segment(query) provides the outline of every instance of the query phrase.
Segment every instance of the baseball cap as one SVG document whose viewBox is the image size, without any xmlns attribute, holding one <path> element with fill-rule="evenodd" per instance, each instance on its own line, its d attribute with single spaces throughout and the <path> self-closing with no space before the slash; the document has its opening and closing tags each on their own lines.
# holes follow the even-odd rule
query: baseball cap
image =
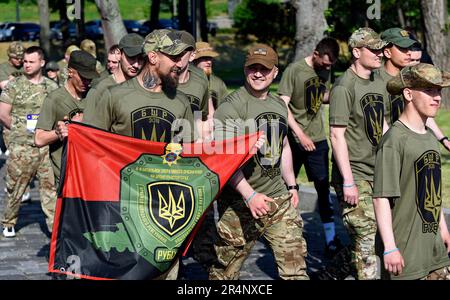
<svg viewBox="0 0 450 300">
<path fill-rule="evenodd" d="M 220 54 L 213 50 L 209 43 L 205 42 L 198 42 L 194 45 L 196 45 L 195 58 L 193 59 L 198 59 L 202 57 L 216 57 Z"/>
<path fill-rule="evenodd" d="M 96 58 L 96 46 L 94 42 L 92 40 L 88 39 L 84 39 L 80 44 L 80 49 L 90 54 L 95 58 Z"/>
<path fill-rule="evenodd" d="M 94 79 L 100 76 L 96 70 L 96 59 L 90 54 L 82 50 L 76 50 L 71 53 L 69 62 L 67 67 L 75 69 L 83 78 L 89 79 Z"/>
<path fill-rule="evenodd" d="M 191 46 L 187 44 L 182 41 L 182 34 L 180 31 L 165 29 L 156 29 L 149 34 L 145 37 L 144 42 L 143 49 L 145 54 L 147 54 L 151 51 L 160 52 L 170 55 L 178 55 L 180 54 Z"/>
<path fill-rule="evenodd" d="M 118 45 L 119 49 L 123 50 L 128 57 L 133 57 L 143 53 L 142 48 L 144 40 L 141 36 L 135 33 L 129 33 L 131 34 L 127 34 L 121 38 Z"/>
<path fill-rule="evenodd" d="M 404 88 L 411 88 L 415 89 L 422 88 L 444 88 L 450 86 L 450 73 L 442 71 L 438 68 L 433 65 L 424 63 L 420 63 L 410 67 L 406 67 L 401 70 L 399 74 L 387 82 L 387 88 L 388 92 L 394 95 L 401 94 Z"/>
<path fill-rule="evenodd" d="M 51 61 L 46 64 L 45 68 L 48 72 L 48 70 L 57 71 L 60 69 L 58 65 L 55 61 Z"/>
<path fill-rule="evenodd" d="M 180 31 L 181 33 L 181 41 L 185 44 L 192 48 L 192 50 L 195 50 L 196 48 L 196 42 L 194 37 L 188 32 L 183 30 L 184 31 Z"/>
<path fill-rule="evenodd" d="M 391 43 L 399 47 L 404 48 L 408 48 L 412 46 L 417 43 L 417 41 L 413 39 L 410 38 L 409 32 L 400 28 L 389 28 L 381 33 L 380 38 L 381 36 L 381 39 L 388 43 Z"/>
<path fill-rule="evenodd" d="M 12 42 L 9 46 L 7 50 L 7 53 L 8 57 L 13 58 L 17 58 L 22 59 L 24 55 L 25 48 L 23 46 L 21 42 Z"/>
<path fill-rule="evenodd" d="M 267 45 L 263 44 L 255 44 L 248 50 L 245 63 L 245 67 L 255 64 L 260 64 L 264 66 L 269 69 L 272 69 L 273 67 L 278 65 L 278 56 L 276 52 L 272 48 Z"/>
<path fill-rule="evenodd" d="M 350 48 L 358 48 L 365 47 L 374 50 L 379 50 L 386 46 L 387 42 L 383 41 L 380 37 L 378 33 L 377 33 L 372 29 L 368 27 L 360 28 L 353 32 L 349 39 L 348 44 Z"/>
</svg>

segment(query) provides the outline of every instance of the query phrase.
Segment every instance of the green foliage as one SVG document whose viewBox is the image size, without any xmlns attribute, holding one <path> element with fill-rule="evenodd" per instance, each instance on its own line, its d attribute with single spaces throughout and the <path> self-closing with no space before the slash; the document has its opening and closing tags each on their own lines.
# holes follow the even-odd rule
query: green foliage
<svg viewBox="0 0 450 300">
<path fill-rule="evenodd" d="M 276 48 L 286 44 L 293 45 L 295 33 L 295 11 L 289 3 L 282 3 L 278 0 L 243 0 L 236 8 L 234 15 L 234 25 L 238 30 L 238 35 L 245 38 L 249 35 L 255 35 L 259 42 L 266 43 Z"/>
</svg>

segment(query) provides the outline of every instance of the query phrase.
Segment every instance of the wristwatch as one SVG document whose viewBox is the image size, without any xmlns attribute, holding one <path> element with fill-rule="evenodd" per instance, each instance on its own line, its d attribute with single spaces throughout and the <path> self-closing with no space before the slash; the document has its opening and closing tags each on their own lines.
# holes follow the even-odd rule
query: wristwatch
<svg viewBox="0 0 450 300">
<path fill-rule="evenodd" d="M 293 185 L 287 186 L 288 190 L 290 190 L 294 189 L 298 191 L 299 190 L 299 186 L 300 185 L 297 184 Z"/>
<path fill-rule="evenodd" d="M 447 140 L 448 140 L 450 139 L 446 136 L 442 137 L 439 141 L 442 145 L 444 145 L 444 141 Z"/>
</svg>

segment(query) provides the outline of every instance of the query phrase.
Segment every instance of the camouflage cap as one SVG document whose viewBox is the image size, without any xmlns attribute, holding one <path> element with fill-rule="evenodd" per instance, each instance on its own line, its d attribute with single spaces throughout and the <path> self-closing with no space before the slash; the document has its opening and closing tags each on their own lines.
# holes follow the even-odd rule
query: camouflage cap
<svg viewBox="0 0 450 300">
<path fill-rule="evenodd" d="M 348 44 L 350 48 L 358 48 L 365 47 L 374 50 L 379 50 L 386 46 L 387 42 L 383 41 L 380 37 L 378 33 L 377 33 L 372 29 L 368 27 L 360 28 L 353 32 L 349 39 Z"/>
<path fill-rule="evenodd" d="M 438 68 L 430 64 L 423 63 L 419 63 L 418 65 L 403 68 L 398 75 L 387 82 L 387 89 L 390 94 L 396 95 L 401 94 L 404 88 L 420 89 L 423 88 L 444 88 L 450 86 L 450 73 L 442 71 Z"/>
<path fill-rule="evenodd" d="M 196 42 L 194 37 L 188 32 L 183 30 L 184 31 L 180 31 L 181 33 L 181 38 L 182 42 L 192 48 L 192 50 L 195 50 L 196 48 Z"/>
<path fill-rule="evenodd" d="M 25 49 L 22 44 L 23 43 L 19 42 L 15 41 L 10 44 L 7 50 L 7 53 L 8 57 L 13 58 L 23 59 Z"/>
<path fill-rule="evenodd" d="M 413 39 L 410 38 L 409 32 L 400 28 L 391 28 L 382 32 L 380 36 L 385 42 L 394 44 L 395 45 L 402 48 L 409 48 L 415 44 L 417 43 L 417 41 Z"/>
<path fill-rule="evenodd" d="M 278 65 L 278 56 L 276 52 L 272 48 L 267 45 L 263 44 L 256 44 L 250 48 L 247 53 L 245 64 L 244 66 L 247 67 L 254 64 L 260 64 L 264 66 L 269 69 L 273 69 L 273 67 Z"/>
<path fill-rule="evenodd" d="M 141 36 L 135 33 L 129 33 L 131 34 L 127 34 L 121 38 L 118 45 L 119 49 L 120 49 L 125 52 L 125 54 L 129 57 L 133 57 L 143 53 L 142 51 L 142 47 L 144 40 Z"/>
<path fill-rule="evenodd" d="M 209 43 L 205 42 L 197 42 L 196 45 L 195 58 L 193 59 L 198 59 L 202 57 L 215 57 L 220 56 L 218 55 L 220 54 L 215 51 L 214 50 Z"/>
<path fill-rule="evenodd" d="M 152 51 L 161 52 L 170 55 L 178 55 L 180 54 L 191 46 L 187 44 L 182 41 L 182 33 L 179 31 L 164 29 L 158 29 L 153 31 L 145 37 L 144 42 L 143 48 L 145 55 Z"/>
</svg>

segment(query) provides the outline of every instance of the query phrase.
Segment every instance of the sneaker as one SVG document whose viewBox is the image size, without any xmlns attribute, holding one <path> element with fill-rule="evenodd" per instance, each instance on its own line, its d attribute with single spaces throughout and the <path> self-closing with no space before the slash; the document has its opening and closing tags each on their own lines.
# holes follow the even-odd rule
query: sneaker
<svg viewBox="0 0 450 300">
<path fill-rule="evenodd" d="M 3 236 L 7 238 L 15 237 L 15 231 L 14 227 L 4 227 L 3 232 Z"/>
<path fill-rule="evenodd" d="M 325 249 L 324 254 L 326 258 L 331 259 L 340 251 L 344 248 L 338 236 L 336 235 L 333 240 L 328 243 L 325 247 Z"/>
<path fill-rule="evenodd" d="M 21 201 L 21 203 L 24 203 L 31 202 L 31 196 L 30 192 L 27 192 L 23 194 Z"/>
<path fill-rule="evenodd" d="M 9 156 L 9 152 L 10 154 L 9 150 L 7 150 L 3 153 L 7 156 Z"/>
</svg>

